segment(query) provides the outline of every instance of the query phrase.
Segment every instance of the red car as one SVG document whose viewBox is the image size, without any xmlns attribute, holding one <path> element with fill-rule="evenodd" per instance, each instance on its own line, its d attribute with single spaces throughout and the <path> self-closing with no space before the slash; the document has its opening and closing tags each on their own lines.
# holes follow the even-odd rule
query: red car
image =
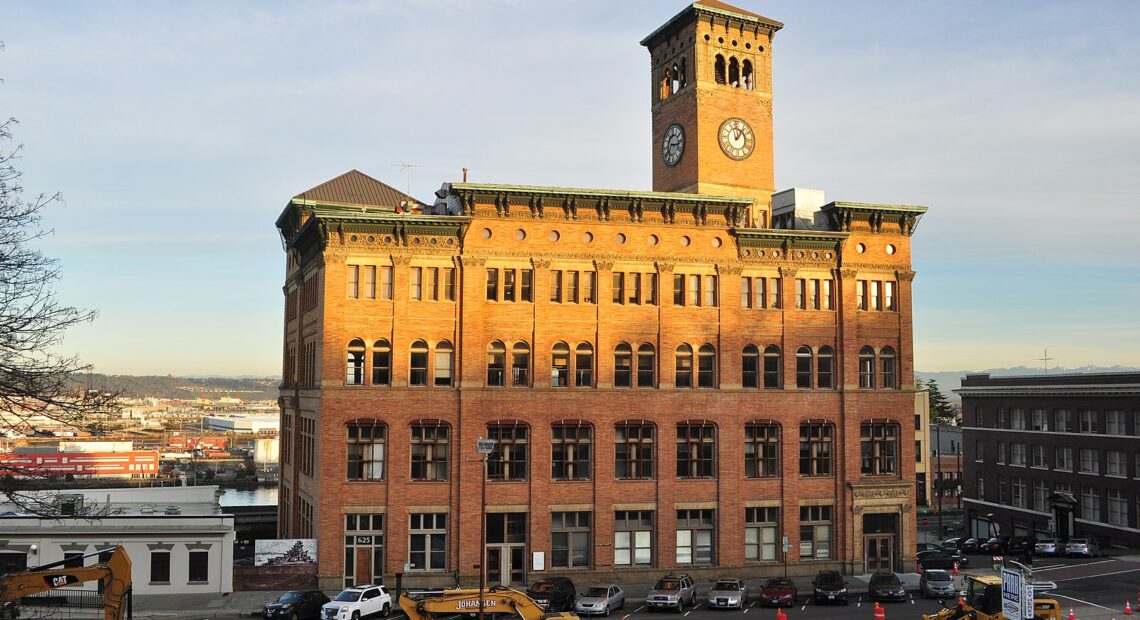
<svg viewBox="0 0 1140 620">
<path fill-rule="evenodd" d="M 769 579 L 762 589 L 759 596 L 759 601 L 762 606 L 773 606 L 778 607 L 795 605 L 798 594 L 795 583 L 787 578 L 779 577 Z"/>
</svg>

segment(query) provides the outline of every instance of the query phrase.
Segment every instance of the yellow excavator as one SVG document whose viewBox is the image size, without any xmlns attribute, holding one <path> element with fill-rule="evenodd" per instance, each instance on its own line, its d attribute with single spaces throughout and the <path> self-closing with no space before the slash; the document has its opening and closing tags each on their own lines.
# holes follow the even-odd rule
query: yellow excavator
<svg viewBox="0 0 1140 620">
<path fill-rule="evenodd" d="M 0 598 L 6 618 L 15 618 L 18 614 L 18 603 L 22 597 L 50 591 L 59 588 L 96 580 L 101 582 L 104 599 L 104 620 L 121 620 L 129 614 L 130 598 L 129 594 L 132 582 L 131 561 L 122 546 L 112 548 L 35 567 L 20 570 L 0 575 Z M 65 566 L 76 561 L 82 561 L 94 556 L 106 557 L 105 561 L 99 558 L 95 564 L 75 567 Z"/>
<path fill-rule="evenodd" d="M 445 590 L 441 593 L 429 595 L 416 599 L 401 593 L 399 605 L 410 620 L 433 620 L 435 616 L 478 613 L 480 597 L 483 602 L 484 614 L 516 614 L 525 620 L 557 619 L 562 620 L 578 620 L 578 616 L 567 612 L 547 613 L 525 593 L 499 586 L 482 591 L 482 598 L 479 589 L 465 589 Z"/>
<path fill-rule="evenodd" d="M 1000 576 L 975 576 L 967 575 L 966 580 L 966 595 L 950 607 L 931 615 L 923 615 L 923 620 L 1003 620 L 1002 609 L 1002 581 Z M 1034 620 L 1062 620 L 1060 604 L 1056 599 L 1040 598 L 1034 596 Z"/>
</svg>

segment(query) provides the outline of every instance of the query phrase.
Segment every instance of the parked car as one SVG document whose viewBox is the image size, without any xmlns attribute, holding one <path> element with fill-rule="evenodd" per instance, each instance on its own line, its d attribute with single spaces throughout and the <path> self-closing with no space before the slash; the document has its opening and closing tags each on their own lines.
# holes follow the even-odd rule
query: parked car
<svg viewBox="0 0 1140 620">
<path fill-rule="evenodd" d="M 575 605 L 575 610 L 578 615 L 591 615 L 598 614 L 609 616 L 612 610 L 620 610 L 624 608 L 625 597 L 624 592 L 619 586 L 612 584 L 597 586 L 591 586 L 579 597 Z"/>
<path fill-rule="evenodd" d="M 919 589 L 923 596 L 927 598 L 948 598 L 956 596 L 957 592 L 952 577 L 948 571 L 940 569 L 925 570 L 920 577 Z"/>
<path fill-rule="evenodd" d="M 1056 557 L 1064 554 L 1065 545 L 1059 538 L 1047 538 L 1035 542 L 1034 554 L 1040 556 L 1047 556 Z"/>
<path fill-rule="evenodd" d="M 716 581 L 707 595 L 707 603 L 709 608 L 730 608 L 743 609 L 748 597 L 747 587 L 743 580 L 734 578 L 724 578 Z"/>
<path fill-rule="evenodd" d="M 324 604 L 321 609 L 321 620 L 359 620 L 368 616 L 376 614 L 385 617 L 389 615 L 392 607 L 392 599 L 385 586 L 367 585 L 358 585 L 343 590 L 330 601 Z"/>
<path fill-rule="evenodd" d="M 980 550 L 984 553 L 997 554 L 1003 554 L 1006 550 L 1006 543 L 1010 537 L 1008 536 L 994 536 L 981 543 L 979 546 Z"/>
<path fill-rule="evenodd" d="M 1010 536 L 1006 542 L 1005 547 L 1005 552 L 1010 555 L 1020 555 L 1032 553 L 1035 547 L 1035 542 L 1032 538 L 1025 536 Z"/>
<path fill-rule="evenodd" d="M 936 551 L 926 551 L 918 553 L 916 557 L 919 570 L 922 571 L 933 569 L 953 569 L 955 565 L 955 557 L 950 553 L 940 549 Z"/>
<path fill-rule="evenodd" d="M 968 553 L 976 553 L 979 551 L 978 547 L 979 543 L 978 539 L 974 538 L 959 537 L 947 538 L 940 547 L 944 550 L 952 552 L 956 550 L 964 556 Z"/>
<path fill-rule="evenodd" d="M 574 608 L 576 596 L 576 590 L 572 581 L 565 577 L 549 577 L 531 584 L 526 593 L 538 605 L 546 611 L 570 611 Z"/>
<path fill-rule="evenodd" d="M 266 618 L 284 618 L 290 620 L 302 620 L 320 618 L 322 606 L 331 599 L 319 590 L 291 590 L 284 593 L 275 600 L 264 605 L 262 616 Z"/>
<path fill-rule="evenodd" d="M 871 577 L 868 586 L 868 593 L 871 600 L 876 602 L 881 601 L 902 601 L 906 599 L 906 594 L 902 584 L 898 576 L 893 573 L 887 572 L 875 572 Z"/>
<path fill-rule="evenodd" d="M 1065 556 L 1099 557 L 1102 554 L 1098 544 L 1091 539 L 1085 538 L 1072 538 L 1065 546 Z"/>
<path fill-rule="evenodd" d="M 919 552 L 935 550 L 942 550 L 942 548 L 939 544 L 935 543 L 918 543 L 917 546 L 916 552 Z"/>
<path fill-rule="evenodd" d="M 696 606 L 696 586 L 691 576 L 682 573 L 668 574 L 659 580 L 648 594 L 646 600 L 646 605 L 650 610 L 657 609 L 672 609 L 678 612 L 682 611 L 685 605 Z"/>
<path fill-rule="evenodd" d="M 955 564 L 960 568 L 968 566 L 969 562 L 968 558 L 963 550 L 957 546 L 957 542 L 963 539 L 952 539 L 954 538 L 945 540 L 940 548 L 944 552 L 950 553 L 953 558 Z"/>
<path fill-rule="evenodd" d="M 783 577 L 770 578 L 765 584 L 760 592 L 759 601 L 762 606 L 793 606 L 798 598 L 798 592 L 795 584 L 791 579 Z"/>
<path fill-rule="evenodd" d="M 827 602 L 841 602 L 844 606 L 848 604 L 847 580 L 836 570 L 820 570 L 812 581 L 814 600 L 817 605 Z"/>
</svg>

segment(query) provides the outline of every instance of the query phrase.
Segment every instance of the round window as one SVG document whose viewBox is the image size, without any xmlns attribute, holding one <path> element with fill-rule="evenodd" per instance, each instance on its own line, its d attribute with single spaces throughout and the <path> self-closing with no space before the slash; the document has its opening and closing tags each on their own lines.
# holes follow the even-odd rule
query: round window
<svg viewBox="0 0 1140 620">
<path fill-rule="evenodd" d="M 686 236 L 682 236 L 680 239 L 680 243 L 681 245 L 686 247 L 690 245 L 691 241 L 690 237 Z"/>
<path fill-rule="evenodd" d="M 515 233 L 515 238 L 518 240 L 523 240 L 526 238 L 526 234 L 525 230 L 521 229 L 517 229 Z"/>
<path fill-rule="evenodd" d="M 615 238 L 616 243 L 620 245 L 620 244 L 624 244 L 626 241 L 626 236 L 622 233 L 618 233 Z"/>
<path fill-rule="evenodd" d="M 552 241 L 557 241 L 560 239 L 560 235 L 558 231 L 552 230 L 549 234 L 549 239 Z"/>
<path fill-rule="evenodd" d="M 481 231 L 481 237 L 484 239 L 490 239 L 492 235 L 491 229 L 485 228 Z"/>
</svg>

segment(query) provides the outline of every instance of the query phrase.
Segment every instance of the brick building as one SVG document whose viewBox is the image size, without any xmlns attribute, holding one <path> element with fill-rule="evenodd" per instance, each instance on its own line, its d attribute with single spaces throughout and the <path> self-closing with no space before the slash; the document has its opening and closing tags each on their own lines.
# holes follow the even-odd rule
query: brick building
<svg viewBox="0 0 1140 620">
<path fill-rule="evenodd" d="M 780 23 L 712 0 L 693 3 L 644 40 L 652 63 L 653 192 L 446 182 L 428 206 L 354 170 L 296 196 L 277 221 L 287 251 L 281 438 L 280 536 L 318 539 L 320 585 L 331 588 L 406 572 L 414 585 L 476 581 L 482 555 L 490 583 L 521 583 L 555 572 L 581 579 L 646 580 L 675 567 L 712 576 L 723 566 L 750 577 L 775 573 L 786 560 L 800 574 L 828 567 L 851 572 L 913 566 L 915 496 L 910 239 L 924 207 L 823 201 L 822 192 L 797 189 L 773 194 L 771 44 Z M 486 543 L 480 551 L 480 490 L 484 475 L 475 440 L 497 440 L 486 464 Z"/>
<path fill-rule="evenodd" d="M 996 531 L 1005 534 L 1045 537 L 1093 537 L 1103 545 L 1140 546 L 1140 406 L 1140 373 L 1117 373 L 992 377 L 987 374 L 966 375 L 958 392 L 962 397 L 964 429 L 964 505 L 971 534 L 981 536 Z"/>
</svg>

